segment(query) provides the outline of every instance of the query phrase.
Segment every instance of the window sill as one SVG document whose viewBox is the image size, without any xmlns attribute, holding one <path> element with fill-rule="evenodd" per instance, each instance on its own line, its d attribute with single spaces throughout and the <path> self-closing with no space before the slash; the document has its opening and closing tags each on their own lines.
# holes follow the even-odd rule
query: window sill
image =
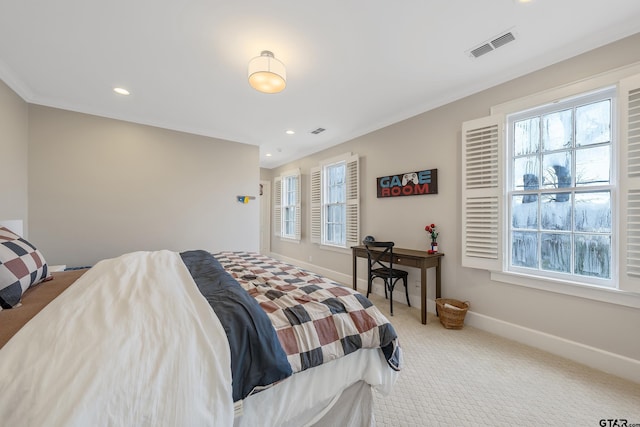
<svg viewBox="0 0 640 427">
<path fill-rule="evenodd" d="M 617 289 L 613 289 L 595 286 L 581 285 L 562 281 L 543 278 L 508 272 L 491 272 L 491 279 L 495 281 L 511 284 L 567 295 L 603 302 L 635 308 L 640 308 L 640 294 L 630 292 Z"/>
<path fill-rule="evenodd" d="M 352 249 L 343 247 L 330 245 L 323 244 L 319 244 L 319 249 L 324 250 L 342 253 L 347 254 L 351 254 L 351 250 Z"/>
<path fill-rule="evenodd" d="M 300 242 L 300 240 L 299 239 L 284 237 L 280 237 L 280 240 L 284 242 L 294 243 L 299 244 Z"/>
</svg>

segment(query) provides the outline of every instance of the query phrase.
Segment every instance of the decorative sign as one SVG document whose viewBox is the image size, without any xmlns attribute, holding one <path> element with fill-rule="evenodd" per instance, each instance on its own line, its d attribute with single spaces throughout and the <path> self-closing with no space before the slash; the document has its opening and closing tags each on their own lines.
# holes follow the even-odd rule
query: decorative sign
<svg viewBox="0 0 640 427">
<path fill-rule="evenodd" d="M 437 184 L 437 169 L 426 170 L 382 177 L 377 177 L 377 198 L 407 196 L 438 193 Z"/>
<path fill-rule="evenodd" d="M 237 197 L 237 201 L 244 204 L 248 204 L 249 202 L 249 200 L 255 200 L 255 196 L 244 196 L 238 195 Z"/>
</svg>

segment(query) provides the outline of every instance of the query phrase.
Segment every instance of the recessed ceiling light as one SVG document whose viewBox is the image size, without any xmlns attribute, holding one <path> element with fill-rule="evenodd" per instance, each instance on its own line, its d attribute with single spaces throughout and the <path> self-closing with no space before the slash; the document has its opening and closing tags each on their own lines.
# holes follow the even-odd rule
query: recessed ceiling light
<svg viewBox="0 0 640 427">
<path fill-rule="evenodd" d="M 123 88 L 119 87 L 116 87 L 112 90 L 117 93 L 121 95 L 129 95 L 130 93 L 129 91 Z"/>
<path fill-rule="evenodd" d="M 266 156 L 266 157 L 270 157 L 273 155 L 271 153 L 267 153 Z"/>
<path fill-rule="evenodd" d="M 295 134 L 295 131 L 291 130 L 287 130 L 285 133 L 289 135 L 291 135 Z"/>
</svg>

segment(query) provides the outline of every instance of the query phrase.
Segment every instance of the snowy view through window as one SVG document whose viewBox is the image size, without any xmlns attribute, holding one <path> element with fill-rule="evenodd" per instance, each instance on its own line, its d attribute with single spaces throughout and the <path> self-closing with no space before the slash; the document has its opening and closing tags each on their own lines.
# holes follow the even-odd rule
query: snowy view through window
<svg viewBox="0 0 640 427">
<path fill-rule="evenodd" d="M 510 225 L 511 267 L 533 269 L 554 275 L 568 274 L 601 279 L 611 279 L 612 253 L 612 177 L 612 92 L 556 104 L 539 110 L 515 116 L 510 121 L 511 166 L 510 201 L 511 220 Z"/>
</svg>

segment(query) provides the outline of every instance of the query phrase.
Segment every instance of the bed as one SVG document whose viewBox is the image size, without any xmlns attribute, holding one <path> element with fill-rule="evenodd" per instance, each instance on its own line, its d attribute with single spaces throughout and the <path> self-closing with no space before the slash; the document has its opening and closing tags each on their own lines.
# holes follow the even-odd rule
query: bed
<svg viewBox="0 0 640 427">
<path fill-rule="evenodd" d="M 165 250 L 131 253 L 103 261 L 88 269 L 49 273 L 38 267 L 41 283 L 26 287 L 15 307 L 0 312 L 0 419 L 4 425 L 39 426 L 124 426 L 202 425 L 231 426 L 373 425 L 372 392 L 389 393 L 402 366 L 402 353 L 395 330 L 381 312 L 362 295 L 321 276 L 256 253 L 189 251 L 179 253 Z"/>
</svg>

